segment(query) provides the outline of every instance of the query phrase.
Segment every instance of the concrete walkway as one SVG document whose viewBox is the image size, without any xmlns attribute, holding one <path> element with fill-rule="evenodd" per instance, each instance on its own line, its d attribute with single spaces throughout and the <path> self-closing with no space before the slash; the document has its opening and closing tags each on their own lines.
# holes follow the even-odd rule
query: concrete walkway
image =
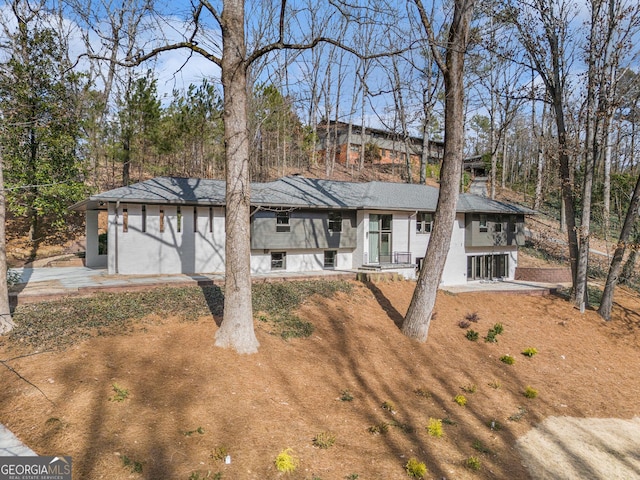
<svg viewBox="0 0 640 480">
<path fill-rule="evenodd" d="M 0 456 L 35 456 L 36 454 L 29 448 L 24 445 L 14 434 L 1 424 L 0 425 Z"/>
</svg>

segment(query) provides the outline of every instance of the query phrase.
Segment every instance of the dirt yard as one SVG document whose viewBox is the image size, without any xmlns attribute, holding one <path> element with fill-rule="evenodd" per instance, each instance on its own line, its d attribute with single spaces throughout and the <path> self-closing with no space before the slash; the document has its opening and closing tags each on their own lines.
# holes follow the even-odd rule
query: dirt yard
<svg viewBox="0 0 640 480">
<path fill-rule="evenodd" d="M 73 456 L 75 479 L 262 479 L 383 480 L 408 478 L 404 467 L 411 456 L 426 464 L 431 479 L 640 479 L 640 301 L 636 296 L 620 292 L 613 322 L 605 323 L 592 311 L 582 315 L 562 298 L 482 293 L 456 294 L 440 293 L 428 343 L 418 344 L 403 337 L 396 326 L 408 306 L 414 284 L 406 281 L 370 284 L 354 283 L 353 292 L 307 302 L 300 310 L 301 317 L 315 324 L 311 338 L 285 341 L 270 334 L 256 321 L 260 352 L 248 357 L 212 347 L 217 322 L 210 316 L 188 323 L 174 318 L 152 317 L 136 323 L 134 332 L 125 336 L 98 336 L 60 352 L 36 354 L 8 362 L 30 385 L 3 367 L 0 371 L 0 421 L 39 454 Z M 298 460 L 298 469 L 289 475 L 276 472 L 273 459 L 287 447 Z M 481 335 L 474 343 L 457 324 L 470 313 L 477 313 L 478 321 L 469 326 Z M 313 445 L 314 436 L 324 431 L 335 435 L 335 444 L 324 450 Z M 498 321 L 505 326 L 496 343 L 486 343 L 483 338 Z M 430 436 L 426 428 L 430 419 L 442 419 L 443 437 Z M 0 359 L 6 360 L 26 352 L 6 344 L 0 347 Z M 129 393 L 123 401 L 116 401 L 113 384 Z M 466 463 L 471 456 L 479 460 L 480 470 L 472 470 Z M 523 393 L 528 386 L 538 391 L 537 398 L 526 398 Z M 520 352 L 533 347 L 539 352 L 529 359 Z M 458 394 L 467 397 L 464 408 L 453 401 Z M 499 359 L 508 353 L 516 362 L 510 366 Z M 229 454 L 230 465 L 221 459 Z"/>
</svg>

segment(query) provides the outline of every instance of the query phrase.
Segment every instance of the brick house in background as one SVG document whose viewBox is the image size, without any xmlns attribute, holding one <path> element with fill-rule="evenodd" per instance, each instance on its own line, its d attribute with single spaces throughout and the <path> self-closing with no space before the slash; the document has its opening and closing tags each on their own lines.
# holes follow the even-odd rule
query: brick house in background
<svg viewBox="0 0 640 480">
<path fill-rule="evenodd" d="M 362 144 L 365 144 L 365 164 L 386 166 L 393 165 L 405 166 L 405 144 L 401 134 L 374 128 L 365 128 L 363 134 L 361 125 L 351 125 L 351 138 L 348 146 L 348 137 L 349 123 L 331 121 L 317 126 L 318 142 L 317 147 L 318 155 L 322 158 L 326 155 L 327 149 L 335 149 L 336 162 L 345 165 L 359 165 Z M 410 136 L 408 140 L 411 163 L 415 167 L 419 166 L 423 150 L 423 141 L 421 137 Z M 443 158 L 444 142 L 432 140 L 426 163 L 433 164 L 439 164 Z"/>
</svg>

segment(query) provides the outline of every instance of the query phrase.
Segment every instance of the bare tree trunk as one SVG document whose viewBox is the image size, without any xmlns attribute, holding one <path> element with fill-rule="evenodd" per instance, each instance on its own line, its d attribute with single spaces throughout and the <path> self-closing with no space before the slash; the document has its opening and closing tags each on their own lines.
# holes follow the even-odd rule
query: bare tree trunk
<svg viewBox="0 0 640 480">
<path fill-rule="evenodd" d="M 7 274 L 6 239 L 6 216 L 5 195 L 3 175 L 3 168 L 2 153 L 0 150 L 0 335 L 3 335 L 11 331 L 15 325 L 11 316 L 8 293 Z"/>
<path fill-rule="evenodd" d="M 445 62 L 443 62 L 435 43 L 430 24 L 426 16 L 421 0 L 413 0 L 419 10 L 424 27 L 429 34 L 434 55 L 439 59 L 438 64 L 444 76 L 445 94 L 445 143 L 441 174 L 441 181 L 433 231 L 430 238 L 426 254 L 412 299 L 402 326 L 402 332 L 407 336 L 422 342 L 426 342 L 438 288 L 447 256 L 456 215 L 456 206 L 459 195 L 462 168 L 464 133 L 464 64 L 471 20 L 474 7 L 474 0 L 455 0 L 453 18 L 449 31 Z"/>
<path fill-rule="evenodd" d="M 215 345 L 221 347 L 231 347 L 239 353 L 253 353 L 257 351 L 259 344 L 254 331 L 251 292 L 250 259 L 250 205 L 249 148 L 247 108 L 247 84 L 246 49 L 244 31 L 244 0 L 225 0 L 221 20 L 223 42 L 222 71 L 221 75 L 224 92 L 224 112 L 226 179 L 226 201 L 225 220 L 226 224 L 225 249 L 226 260 L 225 281 L 224 317 L 221 325 L 215 336 Z"/>
<path fill-rule="evenodd" d="M 606 320 L 610 320 L 614 294 L 620 272 L 623 266 L 622 262 L 627 246 L 627 242 L 633 230 L 635 224 L 638 218 L 638 210 L 640 206 L 640 175 L 637 180 L 621 232 L 619 238 L 618 245 L 614 253 L 610 266 L 603 294 L 598 312 L 601 317 Z"/>
</svg>

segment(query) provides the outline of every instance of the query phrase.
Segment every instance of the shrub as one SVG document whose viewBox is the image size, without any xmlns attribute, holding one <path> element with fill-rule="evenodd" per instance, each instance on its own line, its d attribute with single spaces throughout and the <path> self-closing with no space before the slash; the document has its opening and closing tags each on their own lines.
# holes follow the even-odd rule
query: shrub
<svg viewBox="0 0 640 480">
<path fill-rule="evenodd" d="M 385 422 L 384 422 L 377 424 L 368 428 L 368 431 L 374 435 L 387 433 L 389 429 L 389 424 Z"/>
<path fill-rule="evenodd" d="M 493 343 L 497 343 L 497 335 L 502 334 L 504 329 L 502 324 L 500 323 L 496 323 L 488 332 L 486 336 L 484 337 L 485 341 L 486 342 Z"/>
<path fill-rule="evenodd" d="M 474 313 L 469 313 L 465 316 L 465 320 L 469 321 L 470 322 L 477 323 L 480 319 L 480 318 L 477 312 L 472 312 Z"/>
<path fill-rule="evenodd" d="M 463 329 L 465 329 L 469 327 L 471 325 L 469 321 L 465 320 L 461 320 L 458 322 L 458 326 Z"/>
<path fill-rule="evenodd" d="M 215 460 L 218 461 L 224 461 L 227 456 L 229 453 L 229 451 L 227 447 L 223 445 L 214 448 L 210 456 Z"/>
<path fill-rule="evenodd" d="M 539 392 L 535 389 L 529 386 L 527 386 L 524 391 L 523 393 L 526 398 L 528 398 L 532 399 L 537 397 L 538 393 Z"/>
<path fill-rule="evenodd" d="M 454 401 L 459 405 L 461 406 L 465 406 L 467 404 L 467 400 L 465 396 L 463 395 L 458 395 L 454 397 Z"/>
<path fill-rule="evenodd" d="M 323 432 L 316 434 L 312 441 L 313 445 L 320 448 L 324 449 L 328 449 L 329 447 L 333 446 L 336 440 L 335 435 L 329 432 Z"/>
<path fill-rule="evenodd" d="M 486 447 L 484 445 L 481 440 L 477 439 L 473 441 L 472 448 L 474 448 L 474 449 L 481 453 L 486 453 L 484 454 L 490 453 L 490 450 Z"/>
<path fill-rule="evenodd" d="M 490 429 L 494 431 L 498 431 L 502 429 L 502 425 L 499 421 L 492 419 L 487 424 L 487 425 Z"/>
<path fill-rule="evenodd" d="M 132 473 L 142 473 L 143 471 L 143 463 L 129 458 L 128 456 L 124 455 L 122 457 L 122 462 L 125 467 L 129 468 Z"/>
<path fill-rule="evenodd" d="M 122 402 L 126 399 L 127 399 L 129 395 L 129 391 L 115 383 L 113 385 L 112 383 L 112 388 L 115 393 L 112 397 L 109 398 L 110 401 L 117 402 Z"/>
<path fill-rule="evenodd" d="M 506 364 L 511 365 L 513 365 L 515 362 L 515 358 L 509 355 L 504 355 L 500 357 L 500 361 L 501 361 Z"/>
<path fill-rule="evenodd" d="M 523 407 L 519 406 L 521 407 L 518 407 L 518 412 L 515 413 L 508 417 L 508 420 L 516 422 L 520 421 L 527 413 L 527 410 Z"/>
<path fill-rule="evenodd" d="M 405 466 L 408 476 L 414 478 L 424 478 L 427 472 L 427 468 L 424 462 L 420 462 L 414 458 L 410 458 Z"/>
<path fill-rule="evenodd" d="M 537 349 L 533 347 L 528 347 L 530 348 L 527 348 L 521 352 L 524 356 L 526 356 L 530 358 L 534 356 L 534 355 L 538 353 Z"/>
<path fill-rule="evenodd" d="M 476 471 L 480 470 L 481 466 L 481 462 L 480 461 L 477 457 L 473 456 L 470 456 L 466 461 L 466 467 L 472 470 Z"/>
<path fill-rule="evenodd" d="M 290 473 L 295 471 L 298 465 L 298 459 L 294 457 L 291 453 L 293 449 L 287 448 L 278 454 L 275 459 L 274 462 L 277 470 L 281 472 Z"/>
<path fill-rule="evenodd" d="M 395 413 L 395 405 L 393 402 L 389 401 L 385 401 L 381 404 L 381 408 L 388 411 L 392 413 Z"/>
<path fill-rule="evenodd" d="M 470 384 L 468 385 L 462 386 L 461 388 L 464 392 L 472 394 L 476 392 L 477 388 L 478 387 L 474 384 Z"/>
<path fill-rule="evenodd" d="M 479 337 L 479 333 L 473 330 L 474 329 L 468 329 L 465 335 L 468 340 L 473 341 L 477 341 Z"/>
<path fill-rule="evenodd" d="M 431 394 L 427 389 L 423 388 L 416 388 L 414 391 L 414 393 L 418 396 L 426 398 L 430 398 L 431 396 Z"/>
<path fill-rule="evenodd" d="M 429 422 L 427 426 L 427 430 L 430 436 L 439 438 L 443 436 L 443 431 L 442 420 L 440 419 L 429 418 Z"/>
<path fill-rule="evenodd" d="M 351 394 L 349 390 L 343 390 L 341 393 L 340 400 L 344 402 L 351 402 L 354 398 L 352 394 Z"/>
<path fill-rule="evenodd" d="M 495 380 L 492 381 L 487 384 L 492 388 L 497 389 L 501 388 L 501 384 L 499 381 Z"/>
</svg>

